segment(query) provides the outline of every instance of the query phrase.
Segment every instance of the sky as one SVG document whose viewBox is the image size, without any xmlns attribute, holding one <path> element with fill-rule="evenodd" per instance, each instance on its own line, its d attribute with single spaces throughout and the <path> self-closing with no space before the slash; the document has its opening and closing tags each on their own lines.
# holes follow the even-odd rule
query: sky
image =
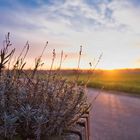
<svg viewBox="0 0 140 140">
<path fill-rule="evenodd" d="M 55 49 L 56 51 L 56 59 L 54 64 L 54 68 L 57 68 L 59 65 L 61 52 L 63 49 L 64 55 L 67 55 L 66 59 L 63 61 L 62 66 L 64 68 L 76 68 L 78 61 L 78 54 L 81 44 L 82 46 L 82 55 L 80 64 L 80 68 L 84 68 L 85 69 L 89 68 L 89 62 L 95 63 L 95 61 L 98 61 L 100 54 L 103 54 L 97 68 L 102 69 L 109 69 L 132 68 L 140 68 L 140 0 L 0 0 L 0 41 L 1 47 L 6 34 L 10 32 L 11 41 L 13 45 L 16 49 L 17 53 L 16 56 L 20 52 L 26 42 L 29 41 L 30 46 L 30 50 L 28 54 L 26 59 L 27 63 L 26 68 L 31 68 L 34 66 L 34 62 L 35 58 L 39 56 L 47 40 L 49 42 L 42 59 L 44 63 L 43 69 L 49 68 L 51 64 L 52 56 L 52 50 Z"/>
</svg>

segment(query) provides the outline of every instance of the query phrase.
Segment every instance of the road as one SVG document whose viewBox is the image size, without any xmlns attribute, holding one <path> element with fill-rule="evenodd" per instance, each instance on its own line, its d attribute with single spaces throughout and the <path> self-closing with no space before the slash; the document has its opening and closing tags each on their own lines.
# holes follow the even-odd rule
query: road
<svg viewBox="0 0 140 140">
<path fill-rule="evenodd" d="M 116 94 L 111 94 L 114 92 L 101 91 L 92 89 L 88 89 L 88 96 L 90 101 L 100 92 L 101 92 L 95 102 L 94 102 L 90 112 L 90 140 L 140 140 L 140 98 L 126 95 Z"/>
</svg>

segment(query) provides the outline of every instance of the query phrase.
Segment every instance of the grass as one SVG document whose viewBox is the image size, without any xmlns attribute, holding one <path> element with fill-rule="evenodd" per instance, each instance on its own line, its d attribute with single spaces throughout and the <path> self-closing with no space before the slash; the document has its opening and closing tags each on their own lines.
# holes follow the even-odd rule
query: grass
<svg viewBox="0 0 140 140">
<path fill-rule="evenodd" d="M 127 72 L 122 70 L 118 71 L 104 71 L 96 72 L 93 74 L 84 73 L 80 73 L 79 78 L 79 82 L 83 82 L 83 83 L 87 82 L 89 76 L 90 78 L 90 79 L 87 85 L 88 87 L 99 88 L 103 88 L 107 90 L 110 90 L 121 91 L 136 94 L 140 94 L 140 71 L 138 72 L 133 71 L 129 70 Z M 76 74 L 72 73 L 68 73 L 70 74 L 65 74 L 65 75 L 69 80 L 73 80 L 75 78 Z"/>
</svg>

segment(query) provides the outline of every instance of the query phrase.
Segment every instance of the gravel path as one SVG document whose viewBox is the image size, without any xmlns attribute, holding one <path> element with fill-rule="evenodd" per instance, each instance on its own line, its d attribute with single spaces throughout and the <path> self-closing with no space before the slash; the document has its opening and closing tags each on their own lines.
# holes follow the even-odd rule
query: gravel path
<svg viewBox="0 0 140 140">
<path fill-rule="evenodd" d="M 140 98 L 132 97 L 132 96 L 112 94 L 114 92 L 110 92 L 102 91 L 100 95 L 98 97 L 96 101 L 95 101 L 90 113 L 90 140 L 140 140 Z M 90 102 L 91 100 L 101 91 L 92 89 L 88 89 L 88 94 Z"/>
</svg>

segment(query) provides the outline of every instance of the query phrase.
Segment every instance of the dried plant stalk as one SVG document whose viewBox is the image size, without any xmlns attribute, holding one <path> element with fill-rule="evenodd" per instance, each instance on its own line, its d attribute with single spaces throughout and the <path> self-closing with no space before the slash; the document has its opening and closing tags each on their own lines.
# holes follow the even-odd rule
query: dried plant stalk
<svg viewBox="0 0 140 140">
<path fill-rule="evenodd" d="M 42 60 L 42 56 L 45 50 L 48 43 L 47 43 L 38 59 L 36 59 L 35 68 L 31 71 L 25 71 L 24 67 L 26 64 L 25 59 L 29 50 L 29 43 L 27 42 L 18 58 L 11 68 L 12 69 L 6 69 L 6 64 L 10 64 L 10 61 L 15 51 L 15 49 L 9 52 L 9 46 L 11 46 L 9 34 L 6 37 L 5 46 L 1 49 L 0 60 L 0 75 L 1 73 L 0 82 L 0 135 L 1 139 L 12 139 L 19 138 L 25 140 L 29 138 L 39 140 L 55 135 L 62 135 L 66 131 L 75 126 L 76 122 L 85 112 L 89 108 L 89 104 L 87 103 L 87 99 L 85 95 L 85 87 L 78 85 L 76 81 L 70 82 L 62 77 L 58 71 L 52 73 L 52 70 L 56 54 L 54 49 L 53 51 L 53 56 L 51 65 L 50 72 L 45 74 L 43 78 L 40 75 L 38 69 L 41 65 Z M 80 60 L 82 50 L 80 50 L 78 68 L 79 70 Z M 60 69 L 63 58 L 63 51 L 61 55 Z"/>
</svg>

